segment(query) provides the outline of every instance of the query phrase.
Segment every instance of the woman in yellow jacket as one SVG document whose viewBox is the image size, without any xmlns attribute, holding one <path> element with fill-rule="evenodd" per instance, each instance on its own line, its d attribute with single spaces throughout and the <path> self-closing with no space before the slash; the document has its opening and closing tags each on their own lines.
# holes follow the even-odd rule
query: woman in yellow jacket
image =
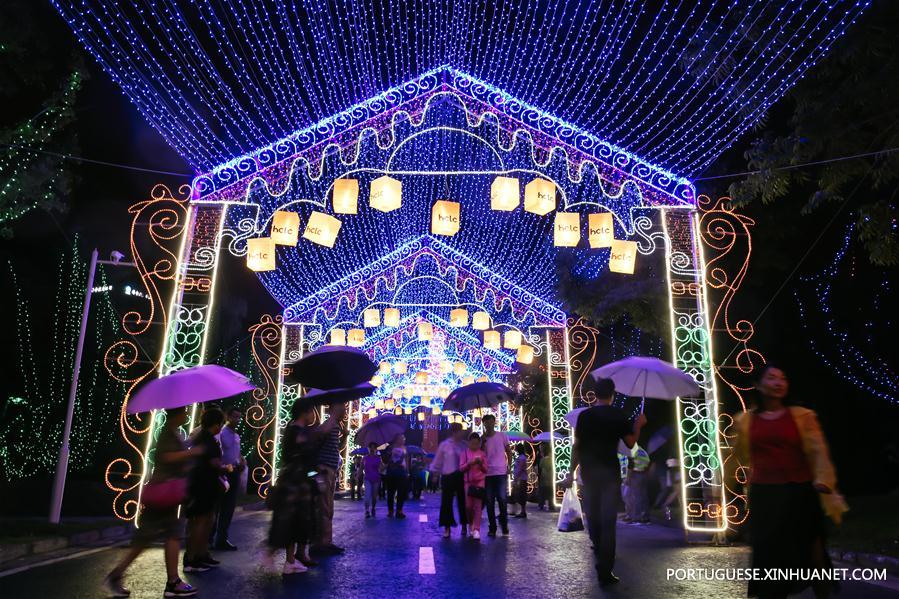
<svg viewBox="0 0 899 599">
<path fill-rule="evenodd" d="M 825 548 L 826 512 L 837 524 L 846 508 L 845 503 L 837 492 L 835 471 L 815 411 L 796 406 L 787 406 L 789 383 L 784 371 L 772 365 L 766 365 L 757 384 L 760 399 L 758 407 L 741 414 L 735 419 L 737 436 L 735 449 L 740 462 L 749 471 L 749 526 L 752 550 L 752 567 L 761 569 L 778 568 L 830 568 L 831 564 Z M 753 581 L 749 583 L 748 595 L 768 598 L 782 597 L 802 591 L 810 582 L 794 581 Z M 813 582 L 814 593 L 819 598 L 828 596 L 831 585 L 826 582 Z"/>
</svg>

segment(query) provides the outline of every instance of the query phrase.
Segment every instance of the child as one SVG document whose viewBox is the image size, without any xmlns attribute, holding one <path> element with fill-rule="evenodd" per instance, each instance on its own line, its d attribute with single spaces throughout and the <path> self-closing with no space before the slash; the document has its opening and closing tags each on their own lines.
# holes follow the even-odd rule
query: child
<svg viewBox="0 0 899 599">
<path fill-rule="evenodd" d="M 368 446 L 368 453 L 362 460 L 362 466 L 364 473 L 364 492 L 365 518 L 370 518 L 375 516 L 375 507 L 379 485 L 381 478 L 381 472 L 383 467 L 382 460 L 377 451 L 377 443 L 371 442 Z"/>
<path fill-rule="evenodd" d="M 480 539 L 480 533 L 481 515 L 485 496 L 486 462 L 486 454 L 481 448 L 481 438 L 476 432 L 469 435 L 468 448 L 463 450 L 460 460 L 460 469 L 464 474 L 464 482 L 466 498 L 466 516 L 473 539 Z"/>
</svg>

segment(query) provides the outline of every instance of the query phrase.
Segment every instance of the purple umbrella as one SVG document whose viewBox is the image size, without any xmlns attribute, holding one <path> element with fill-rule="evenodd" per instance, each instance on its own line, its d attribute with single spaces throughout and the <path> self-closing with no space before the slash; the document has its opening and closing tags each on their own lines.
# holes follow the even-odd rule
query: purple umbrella
<svg viewBox="0 0 899 599">
<path fill-rule="evenodd" d="M 362 426 L 356 433 L 354 441 L 358 446 L 368 446 L 369 442 L 374 442 L 380 446 L 384 444 L 391 443 L 397 436 L 405 431 L 407 427 L 407 423 L 405 418 L 392 414 L 382 414 L 371 419 Z"/>
<path fill-rule="evenodd" d="M 127 404 L 127 413 L 132 414 L 160 409 L 178 408 L 197 403 L 220 400 L 247 391 L 254 390 L 255 386 L 244 375 L 219 365 L 209 364 L 181 370 L 151 381 L 142 386 Z"/>
<path fill-rule="evenodd" d="M 443 405 L 443 409 L 458 412 L 465 412 L 480 408 L 492 408 L 506 401 L 511 401 L 514 397 L 513 391 L 502 384 L 491 382 L 479 382 L 457 388 L 450 393 Z"/>
<path fill-rule="evenodd" d="M 363 351 L 352 347 L 338 346 L 322 346 L 289 366 L 290 370 L 289 378 L 305 387 L 324 390 L 330 390 L 354 387 L 362 383 L 369 381 L 379 368 Z"/>
</svg>

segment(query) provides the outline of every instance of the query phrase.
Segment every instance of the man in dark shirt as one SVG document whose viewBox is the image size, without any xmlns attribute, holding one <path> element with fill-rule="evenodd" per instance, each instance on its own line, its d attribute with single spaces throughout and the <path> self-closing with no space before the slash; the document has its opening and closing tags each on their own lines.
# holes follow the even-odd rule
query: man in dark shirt
<svg viewBox="0 0 899 599">
<path fill-rule="evenodd" d="M 615 538 L 618 506 L 620 498 L 620 467 L 617 455 L 618 441 L 622 440 L 629 449 L 633 447 L 646 420 L 642 412 L 632 425 L 622 410 L 611 405 L 615 389 L 613 381 L 609 379 L 590 380 L 597 399 L 594 406 L 580 413 L 575 428 L 575 437 L 572 455 L 572 474 L 580 464 L 583 497 L 589 536 L 593 544 L 597 573 L 602 587 L 619 581 L 612 571 L 615 557 Z"/>
<path fill-rule="evenodd" d="M 337 475 L 340 464 L 340 424 L 346 413 L 346 404 L 340 403 L 329 406 L 329 419 L 317 429 L 326 434 L 318 453 L 318 470 L 323 481 L 323 488 L 317 497 L 318 517 L 318 538 L 312 549 L 316 553 L 330 555 L 343 554 L 344 549 L 334 544 L 333 538 L 334 497 L 336 489 Z"/>
</svg>

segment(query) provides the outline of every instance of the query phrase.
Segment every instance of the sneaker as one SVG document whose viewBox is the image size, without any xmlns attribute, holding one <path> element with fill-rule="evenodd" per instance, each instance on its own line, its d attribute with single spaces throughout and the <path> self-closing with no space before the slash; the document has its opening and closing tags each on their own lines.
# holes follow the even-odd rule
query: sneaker
<svg viewBox="0 0 899 599">
<path fill-rule="evenodd" d="M 198 561 L 211 567 L 218 567 L 221 563 L 220 561 L 215 559 L 210 555 L 206 555 Z"/>
<path fill-rule="evenodd" d="M 489 530 L 488 531 L 488 537 L 496 537 L 496 533 L 497 534 L 495 529 L 491 529 Z"/>
<path fill-rule="evenodd" d="M 450 527 L 445 527 L 444 529 L 443 538 L 449 538 L 451 534 L 451 532 Z"/>
<path fill-rule="evenodd" d="M 164 593 L 164 597 L 186 597 L 195 596 L 198 591 L 195 587 L 178 579 L 174 582 L 167 582 Z"/>
<path fill-rule="evenodd" d="M 238 547 L 233 544 L 229 541 L 225 541 L 224 543 L 219 543 L 214 546 L 215 550 L 226 551 L 237 551 Z"/>
<path fill-rule="evenodd" d="M 475 530 L 471 531 L 471 538 L 475 540 L 479 540 L 480 538 L 480 534 L 479 530 Z M 495 533 L 492 535 L 495 536 Z"/>
<path fill-rule="evenodd" d="M 183 566 L 183 571 L 190 573 L 197 573 L 209 571 L 213 566 L 206 564 L 202 562 L 196 562 L 192 563 L 184 561 Z"/>
<path fill-rule="evenodd" d="M 507 536 L 509 535 L 509 531 L 508 527 L 503 527 L 502 530 L 502 534 L 503 536 Z"/>
<path fill-rule="evenodd" d="M 110 575 L 103 580 L 103 589 L 108 596 L 118 598 L 130 596 L 130 590 L 126 588 L 122 585 L 122 577 L 120 576 L 114 577 Z"/>
<path fill-rule="evenodd" d="M 289 562 L 285 562 L 283 569 L 283 575 L 289 575 L 299 573 L 307 572 L 308 568 L 298 561 L 294 561 L 293 563 Z"/>
</svg>

